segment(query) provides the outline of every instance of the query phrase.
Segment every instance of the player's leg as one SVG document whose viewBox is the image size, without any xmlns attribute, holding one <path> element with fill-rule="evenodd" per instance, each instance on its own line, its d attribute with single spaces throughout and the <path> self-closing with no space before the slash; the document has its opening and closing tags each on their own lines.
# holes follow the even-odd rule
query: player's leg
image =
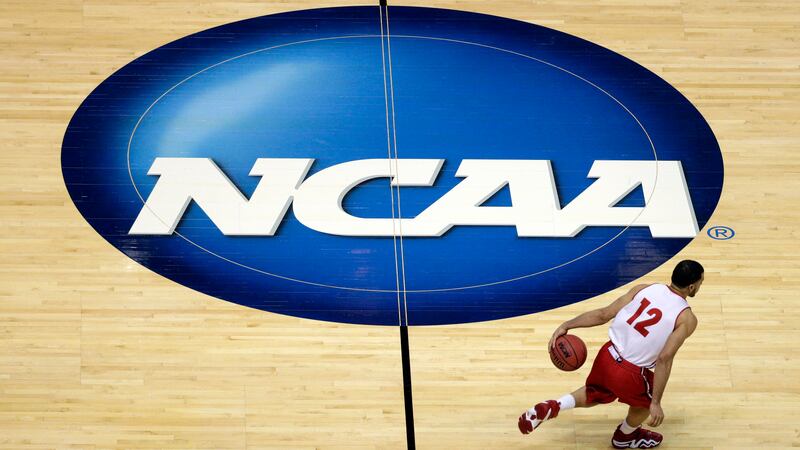
<svg viewBox="0 0 800 450">
<path fill-rule="evenodd" d="M 587 401 L 587 388 L 584 386 L 571 393 L 566 394 L 557 400 L 549 400 L 536 404 L 521 415 L 518 421 L 518 427 L 523 434 L 527 434 L 534 430 L 544 421 L 556 418 L 561 411 L 579 407 L 579 408 L 596 406 L 594 405 L 598 404 Z"/>
<path fill-rule="evenodd" d="M 610 343 L 600 349 L 584 386 L 569 394 L 563 396 L 557 400 L 549 400 L 537 404 L 523 413 L 518 419 L 518 427 L 523 434 L 528 434 L 538 427 L 543 422 L 557 417 L 560 411 L 578 407 L 591 407 L 597 404 L 613 402 L 617 398 L 615 394 L 604 387 L 604 381 L 607 376 L 607 372 L 613 361 L 607 349 Z"/>
<path fill-rule="evenodd" d="M 620 401 L 628 404 L 629 408 L 627 416 L 623 422 L 617 427 L 612 438 L 612 446 L 617 449 L 632 448 L 652 448 L 658 446 L 663 440 L 663 435 L 643 428 L 640 426 L 649 416 L 649 407 L 651 399 L 652 371 L 642 371 L 640 377 L 632 377 L 628 385 L 631 389 L 620 396 Z"/>
<path fill-rule="evenodd" d="M 587 388 L 586 386 L 582 386 L 582 387 L 567 395 L 558 400 L 560 402 L 562 410 L 571 409 L 568 407 L 564 407 L 568 400 L 568 398 L 566 402 L 562 402 L 567 396 L 571 396 L 574 400 L 574 407 L 579 407 L 579 408 L 596 406 L 599 403 L 593 402 L 588 401 Z"/>
<path fill-rule="evenodd" d="M 649 408 L 637 407 L 633 406 L 629 406 L 628 413 L 622 425 L 628 425 L 622 430 L 624 431 L 631 432 L 641 425 L 645 421 L 649 415 Z"/>
</svg>

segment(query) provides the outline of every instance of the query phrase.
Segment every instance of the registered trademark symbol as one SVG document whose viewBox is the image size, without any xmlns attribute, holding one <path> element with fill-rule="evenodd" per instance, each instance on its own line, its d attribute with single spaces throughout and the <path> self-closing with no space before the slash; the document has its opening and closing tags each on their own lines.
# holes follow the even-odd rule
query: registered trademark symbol
<svg viewBox="0 0 800 450">
<path fill-rule="evenodd" d="M 716 240 L 729 240 L 735 236 L 735 232 L 732 228 L 725 226 L 715 226 L 708 229 L 707 232 L 708 236 Z"/>
</svg>

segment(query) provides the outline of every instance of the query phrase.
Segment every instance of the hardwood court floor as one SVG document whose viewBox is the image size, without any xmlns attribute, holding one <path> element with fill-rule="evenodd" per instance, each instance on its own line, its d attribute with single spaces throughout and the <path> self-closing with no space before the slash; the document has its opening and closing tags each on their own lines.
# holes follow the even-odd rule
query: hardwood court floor
<svg viewBox="0 0 800 450">
<path fill-rule="evenodd" d="M 80 448 L 198 448 L 353 449 L 406 447 L 398 330 L 394 328 L 330 324 L 275 315 L 219 301 L 173 283 L 134 263 L 100 238 L 77 213 L 62 182 L 59 161 L 61 139 L 71 115 L 89 92 L 112 72 L 150 50 L 187 34 L 243 18 L 316 6 L 350 5 L 358 2 L 244 1 L 3 0 L 0 4 L 0 368 L 0 447 L 11 449 Z M 800 310 L 797 299 L 800 288 L 800 150 L 800 2 L 789 0 L 499 1 L 457 1 L 399 2 L 393 4 L 447 7 L 527 20 L 587 39 L 633 59 L 673 84 L 699 108 L 717 134 L 724 155 L 726 172 L 723 196 L 710 225 L 728 225 L 738 233 L 731 241 L 713 241 L 703 234 L 673 260 L 644 280 L 665 280 L 674 261 L 687 256 L 704 262 L 707 282 L 692 303 L 701 325 L 679 354 L 665 398 L 664 448 L 786 448 L 800 446 Z M 535 315 L 485 323 L 410 329 L 417 445 L 421 449 L 604 448 L 624 411 L 621 405 L 570 412 L 523 438 L 516 429 L 517 414 L 538 400 L 555 397 L 581 384 L 589 365 L 574 373 L 560 373 L 550 365 L 544 346 L 555 325 L 578 312 L 610 302 L 619 291 L 575 305 Z M 605 328 L 578 331 L 590 346 L 590 359 L 604 340 Z"/>
</svg>

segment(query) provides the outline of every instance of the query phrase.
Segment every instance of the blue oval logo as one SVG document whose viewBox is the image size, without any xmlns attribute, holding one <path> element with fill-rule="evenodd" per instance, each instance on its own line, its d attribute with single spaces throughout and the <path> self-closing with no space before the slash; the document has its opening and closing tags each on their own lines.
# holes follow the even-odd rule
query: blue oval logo
<svg viewBox="0 0 800 450">
<path fill-rule="evenodd" d="M 133 260 L 178 283 L 221 299 L 276 313 L 337 322 L 382 325 L 436 325 L 489 320 L 534 313 L 594 297 L 643 276 L 679 252 L 706 224 L 720 199 L 724 168 L 718 144 L 705 120 L 686 98 L 655 74 L 616 53 L 567 34 L 523 22 L 461 11 L 391 6 L 386 15 L 378 6 L 307 10 L 261 17 L 221 26 L 177 40 L 134 60 L 107 79 L 83 102 L 68 126 L 62 149 L 62 171 L 73 202 L 98 233 Z"/>
</svg>

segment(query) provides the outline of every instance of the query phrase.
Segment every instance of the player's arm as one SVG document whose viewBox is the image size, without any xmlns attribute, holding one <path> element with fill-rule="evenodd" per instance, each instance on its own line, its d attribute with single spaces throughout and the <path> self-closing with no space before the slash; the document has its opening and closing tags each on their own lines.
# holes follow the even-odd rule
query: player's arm
<svg viewBox="0 0 800 450">
<path fill-rule="evenodd" d="M 604 324 L 616 316 L 617 313 L 632 300 L 643 288 L 650 286 L 643 284 L 635 286 L 626 293 L 605 307 L 589 311 L 579 315 L 559 326 L 553 334 L 549 343 L 549 347 L 553 348 L 556 338 L 567 333 L 569 329 L 592 327 Z"/>
<path fill-rule="evenodd" d="M 694 332 L 697 326 L 697 319 L 690 309 L 686 309 L 678 318 L 675 328 L 669 337 L 656 362 L 654 380 L 653 392 L 650 410 L 651 419 L 649 423 L 650 426 L 658 426 L 663 422 L 664 414 L 660 404 L 666 385 L 670 375 L 673 361 L 678 350 L 689 336 Z"/>
</svg>

